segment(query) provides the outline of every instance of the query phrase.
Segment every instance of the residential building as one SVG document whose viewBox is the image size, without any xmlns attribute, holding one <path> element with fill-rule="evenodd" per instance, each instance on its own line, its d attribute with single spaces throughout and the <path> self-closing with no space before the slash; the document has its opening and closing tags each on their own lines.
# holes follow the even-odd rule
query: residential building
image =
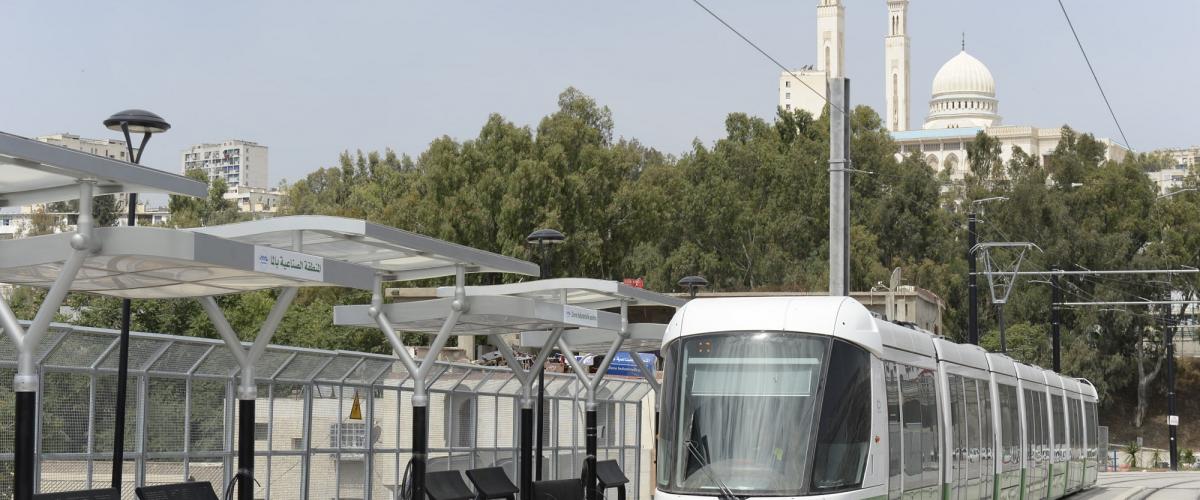
<svg viewBox="0 0 1200 500">
<path fill-rule="evenodd" d="M 1200 145 L 1187 148 L 1164 149 L 1155 152 L 1165 156 L 1171 160 L 1169 167 L 1147 173 L 1155 183 L 1161 193 L 1165 194 L 1182 187 L 1184 179 L 1200 164 Z"/>
<path fill-rule="evenodd" d="M 201 169 L 207 174 L 210 183 L 219 178 L 224 180 L 230 189 L 240 186 L 263 188 L 268 187 L 268 147 L 252 142 L 241 140 L 229 140 L 219 143 L 206 143 L 193 146 L 182 151 L 182 172 L 186 174 L 188 170 Z"/>
<path fill-rule="evenodd" d="M 229 190 L 222 196 L 226 199 L 235 201 L 240 212 L 249 213 L 256 218 L 262 216 L 273 216 L 278 210 L 281 202 L 286 193 L 276 188 L 269 189 L 264 187 L 235 186 L 231 185 Z"/>
<path fill-rule="evenodd" d="M 93 139 L 67 133 L 60 133 L 35 137 L 35 140 L 64 147 L 70 149 L 124 161 L 130 161 L 127 157 L 127 144 L 124 140 L 106 139 Z M 138 147 L 132 148 L 136 156 Z"/>
</svg>

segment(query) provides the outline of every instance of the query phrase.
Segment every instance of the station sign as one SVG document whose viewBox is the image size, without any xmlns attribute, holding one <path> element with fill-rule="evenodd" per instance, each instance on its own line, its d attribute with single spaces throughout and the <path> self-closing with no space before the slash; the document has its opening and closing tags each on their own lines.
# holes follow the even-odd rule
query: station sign
<svg viewBox="0 0 1200 500">
<path fill-rule="evenodd" d="M 254 250 L 254 271 L 311 281 L 324 281 L 324 261 L 322 257 L 270 247 L 255 245 Z"/>
</svg>

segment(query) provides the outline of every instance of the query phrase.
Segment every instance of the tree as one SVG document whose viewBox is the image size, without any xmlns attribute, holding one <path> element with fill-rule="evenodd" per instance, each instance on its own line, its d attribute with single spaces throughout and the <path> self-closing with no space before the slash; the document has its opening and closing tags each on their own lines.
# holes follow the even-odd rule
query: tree
<svg viewBox="0 0 1200 500">
<path fill-rule="evenodd" d="M 224 199 L 224 195 L 228 189 L 226 182 L 218 177 L 209 185 L 208 196 L 202 199 L 181 195 L 169 195 L 168 208 L 171 214 L 170 224 L 172 227 L 183 228 L 225 224 L 249 219 L 246 215 L 239 212 L 237 205 L 233 200 Z M 197 169 L 191 169 L 186 172 L 186 176 L 192 179 L 208 183 L 209 179 L 203 170 Z"/>
<path fill-rule="evenodd" d="M 979 182 L 992 182 L 1004 178 L 1004 167 L 1001 157 L 1001 143 L 999 139 L 988 135 L 982 129 L 966 147 L 968 161 L 971 172 Z"/>
</svg>

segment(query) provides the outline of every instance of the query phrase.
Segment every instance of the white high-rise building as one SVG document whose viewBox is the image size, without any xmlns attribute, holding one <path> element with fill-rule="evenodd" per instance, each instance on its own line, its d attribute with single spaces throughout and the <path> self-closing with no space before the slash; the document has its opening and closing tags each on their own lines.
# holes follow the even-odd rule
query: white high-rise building
<svg viewBox="0 0 1200 500">
<path fill-rule="evenodd" d="M 827 86 L 827 78 L 843 77 L 844 65 L 844 7 L 841 0 L 818 0 L 817 15 L 817 46 L 816 63 L 791 71 L 780 72 L 778 91 L 779 107 L 787 111 L 798 109 L 806 110 L 815 117 L 821 115 L 826 104 Z"/>
<path fill-rule="evenodd" d="M 889 30 L 885 40 L 885 73 L 887 79 L 885 83 L 886 109 L 886 127 L 892 132 L 908 130 L 909 126 L 910 92 L 910 57 L 909 38 L 907 32 L 907 18 L 908 0 L 887 0 L 889 15 Z"/>
<path fill-rule="evenodd" d="M 210 184 L 218 178 L 223 179 L 231 190 L 240 187 L 268 188 L 268 147 L 252 142 L 241 140 L 230 140 L 219 143 L 207 143 L 196 145 L 182 152 L 182 173 L 195 169 L 203 169 L 208 176 Z"/>
</svg>

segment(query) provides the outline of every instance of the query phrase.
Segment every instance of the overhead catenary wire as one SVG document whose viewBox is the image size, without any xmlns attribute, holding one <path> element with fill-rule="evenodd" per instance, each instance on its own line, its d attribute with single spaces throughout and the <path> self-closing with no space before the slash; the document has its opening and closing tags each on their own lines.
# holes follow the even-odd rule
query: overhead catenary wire
<svg viewBox="0 0 1200 500">
<path fill-rule="evenodd" d="M 1072 34 L 1077 44 L 1080 49 L 1087 66 L 1096 84 L 1110 114 L 1123 140 L 1125 147 L 1134 152 L 1134 149 L 1130 144 L 1116 115 L 1103 88 L 1097 74 L 1075 29 L 1068 13 L 1062 0 L 1057 0 Z"/>
<path fill-rule="evenodd" d="M 787 73 L 819 97 L 832 108 L 837 110 L 843 115 L 847 115 L 845 110 L 830 101 L 823 93 L 818 91 L 799 78 L 799 76 L 785 66 L 763 49 L 698 0 L 691 0 L 698 6 L 753 48 L 785 72 Z"/>
</svg>

